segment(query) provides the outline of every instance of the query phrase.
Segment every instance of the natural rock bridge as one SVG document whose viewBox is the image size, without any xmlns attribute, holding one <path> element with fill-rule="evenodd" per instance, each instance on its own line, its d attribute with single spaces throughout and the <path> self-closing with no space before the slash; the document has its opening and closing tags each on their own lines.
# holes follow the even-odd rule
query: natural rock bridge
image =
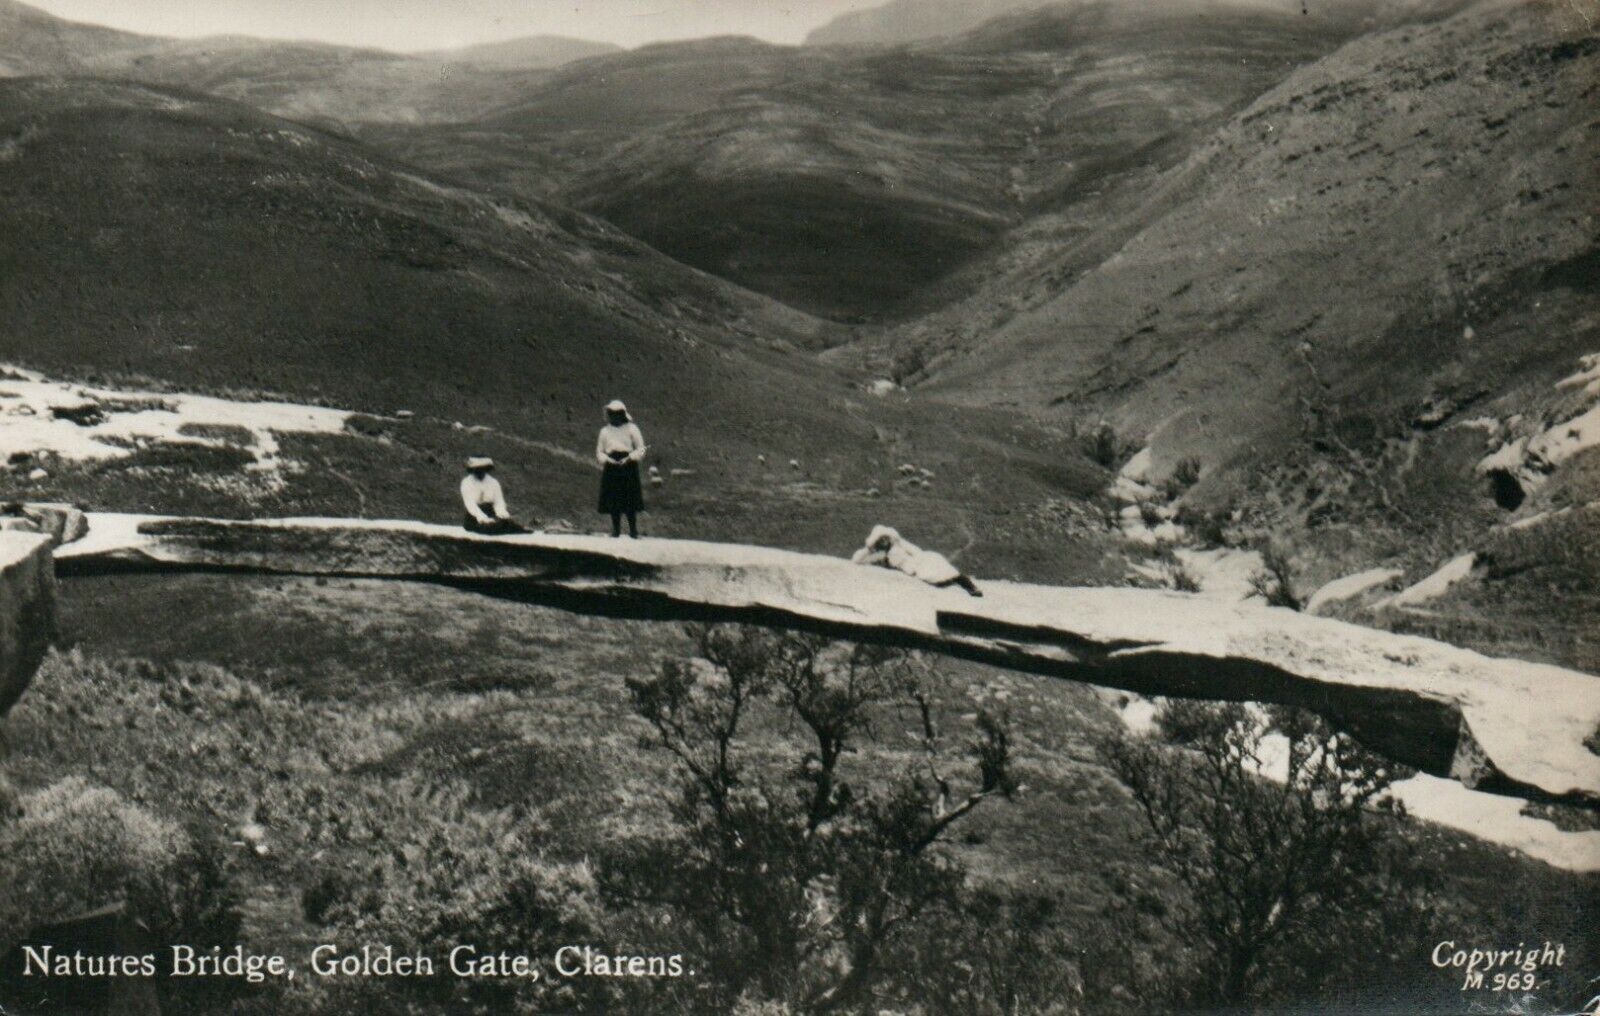
<svg viewBox="0 0 1600 1016">
<path fill-rule="evenodd" d="M 244 522 L 120 515 L 90 515 L 88 535 L 55 550 L 56 569 L 64 575 L 123 570 L 202 570 L 396 579 L 440 583 L 505 598 L 612 616 L 760 622 L 936 652 L 1018 670 L 1151 695 L 1280 703 L 1310 708 L 1398 762 L 1487 791 L 1600 808 L 1600 756 L 1593 747 L 1600 724 L 1600 678 L 1553 666 L 1489 657 L 1450 645 L 1252 604 L 1233 604 L 1172 592 L 1118 588 L 1065 588 L 987 581 L 985 599 L 933 588 L 897 573 L 817 555 L 746 546 L 672 540 L 620 541 L 588 536 L 539 535 L 487 538 L 424 523 L 329 519 L 298 519 Z M 6 609 L 41 603 L 47 578 L 22 568 L 5 582 Z M 35 646 L 3 662 L 18 671 L 39 653 Z"/>
</svg>

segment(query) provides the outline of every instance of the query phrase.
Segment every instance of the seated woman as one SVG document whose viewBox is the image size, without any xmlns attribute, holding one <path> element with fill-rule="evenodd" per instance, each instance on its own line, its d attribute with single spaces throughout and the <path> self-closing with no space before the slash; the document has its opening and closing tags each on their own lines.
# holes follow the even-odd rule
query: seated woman
<svg viewBox="0 0 1600 1016">
<path fill-rule="evenodd" d="M 485 457 L 471 457 L 466 462 L 467 474 L 460 483 L 460 493 L 466 512 L 462 523 L 467 531 L 483 535 L 505 535 L 523 533 L 528 531 L 510 517 L 501 485 L 491 474 L 495 467 L 492 459 Z"/>
<path fill-rule="evenodd" d="M 940 588 L 958 586 L 973 596 L 979 597 L 983 595 L 974 582 L 940 554 L 922 549 L 904 539 L 894 528 L 878 525 L 871 531 L 864 546 L 852 556 L 853 563 L 880 566 L 894 569 Z"/>
</svg>

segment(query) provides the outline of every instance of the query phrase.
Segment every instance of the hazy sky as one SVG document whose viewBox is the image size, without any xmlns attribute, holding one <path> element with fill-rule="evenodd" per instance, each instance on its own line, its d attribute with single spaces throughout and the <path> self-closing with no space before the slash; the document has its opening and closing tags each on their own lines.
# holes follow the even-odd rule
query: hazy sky
<svg viewBox="0 0 1600 1016">
<path fill-rule="evenodd" d="M 842 12 L 881 5 L 882 0 L 23 0 L 58 16 L 150 34 L 184 36 L 243 34 L 277 38 L 311 39 L 403 50 L 430 49 L 537 34 L 560 34 L 613 42 L 629 47 L 656 40 L 727 34 L 753 35 L 776 42 L 798 42 L 811 30 Z"/>
</svg>

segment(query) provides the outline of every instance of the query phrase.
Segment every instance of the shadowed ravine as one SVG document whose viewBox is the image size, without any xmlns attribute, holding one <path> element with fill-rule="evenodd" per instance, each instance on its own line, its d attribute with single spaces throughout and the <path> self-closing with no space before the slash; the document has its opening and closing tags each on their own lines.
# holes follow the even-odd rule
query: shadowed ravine
<svg viewBox="0 0 1600 1016">
<path fill-rule="evenodd" d="M 1061 588 L 991 581 L 982 600 L 834 558 L 748 546 L 671 540 L 614 541 L 599 537 L 542 535 L 490 539 L 424 523 L 326 519 L 244 522 L 91 514 L 89 535 L 56 551 L 56 568 L 61 577 L 129 570 L 214 571 L 395 579 L 438 583 L 503 598 L 604 616 L 756 622 L 930 651 L 1020 671 L 1153 695 L 1287 704 L 1311 708 L 1400 763 L 1486 791 L 1594 807 L 1600 804 L 1600 758 L 1583 743 L 1600 723 L 1600 679 L 1560 667 L 1493 658 L 1428 639 L 1398 635 L 1274 608 L 1218 602 L 1166 591 L 1119 588 Z"/>
</svg>

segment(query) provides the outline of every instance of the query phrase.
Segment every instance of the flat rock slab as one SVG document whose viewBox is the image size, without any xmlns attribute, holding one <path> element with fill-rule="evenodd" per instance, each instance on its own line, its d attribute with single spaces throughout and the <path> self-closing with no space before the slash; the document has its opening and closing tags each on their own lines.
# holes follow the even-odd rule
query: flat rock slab
<svg viewBox="0 0 1600 1016">
<path fill-rule="evenodd" d="M 91 514 L 89 535 L 56 551 L 61 574 L 130 569 L 214 570 L 430 581 L 590 614 L 766 623 L 898 645 L 1149 695 L 1277 703 L 1311 708 L 1394 760 L 1478 789 L 1600 807 L 1600 686 L 1600 678 L 1555 666 L 1494 658 L 1429 639 L 1400 635 L 1285 610 L 1159 590 L 1057 587 L 985 581 L 983 599 L 840 559 L 743 545 L 540 534 L 492 538 L 419 522 L 295 518 L 252 522 Z"/>
<path fill-rule="evenodd" d="M 44 534 L 19 531 L 0 531 L 0 716 L 4 715 L 23 694 L 56 633 L 54 577 L 51 555 L 51 537 Z"/>
</svg>

